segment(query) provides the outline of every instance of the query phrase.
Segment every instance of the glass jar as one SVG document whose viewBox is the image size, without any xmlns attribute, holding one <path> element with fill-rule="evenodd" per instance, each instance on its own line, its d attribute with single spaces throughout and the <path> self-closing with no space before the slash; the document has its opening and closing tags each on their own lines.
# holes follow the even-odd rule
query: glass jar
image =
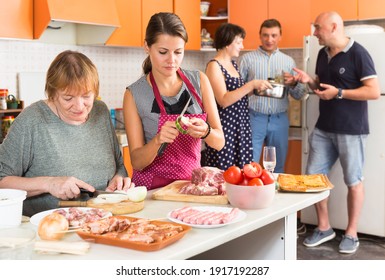
<svg viewBox="0 0 385 280">
<path fill-rule="evenodd" d="M 13 117 L 15 116 L 3 116 L 2 119 L 2 134 L 3 138 L 5 138 L 15 118 Z"/>
<path fill-rule="evenodd" d="M 7 103 L 8 89 L 0 89 L 0 110 L 6 110 L 7 108 Z"/>
</svg>

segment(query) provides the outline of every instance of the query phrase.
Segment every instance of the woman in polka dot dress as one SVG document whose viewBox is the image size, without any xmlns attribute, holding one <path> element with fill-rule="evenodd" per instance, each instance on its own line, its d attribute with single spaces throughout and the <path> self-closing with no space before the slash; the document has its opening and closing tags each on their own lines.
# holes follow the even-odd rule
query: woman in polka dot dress
<svg viewBox="0 0 385 280">
<path fill-rule="evenodd" d="M 224 170 L 233 165 L 241 167 L 245 164 L 252 161 L 252 155 L 251 130 L 248 109 L 248 94 L 251 94 L 255 90 L 261 91 L 272 87 L 267 81 L 259 80 L 255 80 L 245 83 L 238 71 L 238 66 L 232 57 L 238 57 L 243 46 L 243 40 L 245 37 L 245 32 L 243 28 L 237 25 L 226 23 L 218 28 L 216 32 L 214 42 L 217 52 L 215 58 L 208 63 L 206 71 L 214 92 L 223 129 L 226 143 L 224 148 L 219 151 L 207 147 L 205 153 L 205 165 L 209 166 L 213 166 Z"/>
</svg>

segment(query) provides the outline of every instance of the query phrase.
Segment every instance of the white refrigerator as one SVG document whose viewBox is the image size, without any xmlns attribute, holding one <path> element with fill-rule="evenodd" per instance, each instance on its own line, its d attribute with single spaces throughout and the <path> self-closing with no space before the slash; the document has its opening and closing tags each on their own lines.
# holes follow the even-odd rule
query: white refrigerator
<svg viewBox="0 0 385 280">
<path fill-rule="evenodd" d="M 369 113 L 369 123 L 370 133 L 367 140 L 366 151 L 366 158 L 364 172 L 364 177 L 365 199 L 358 228 L 358 232 L 378 236 L 385 236 L 385 32 L 378 34 L 353 34 L 349 35 L 367 49 L 373 58 L 381 87 L 381 99 L 368 101 Z M 328 175 L 335 188 L 331 190 L 329 201 L 329 213 L 331 226 L 336 229 L 346 230 L 347 224 L 347 188 L 343 181 L 342 170 L 338 160 Z M 304 175 L 306 166 L 309 149 L 308 138 L 314 127 L 319 113 L 318 105 L 319 99 L 314 93 L 310 92 L 303 101 L 302 112 L 302 172 Z M 304 67 L 306 71 L 314 77 L 315 65 L 318 52 L 321 47 L 318 43 L 318 39 L 313 36 L 308 36 L 304 38 Z M 301 211 L 301 223 L 317 225 L 317 218 L 314 205 Z"/>
</svg>

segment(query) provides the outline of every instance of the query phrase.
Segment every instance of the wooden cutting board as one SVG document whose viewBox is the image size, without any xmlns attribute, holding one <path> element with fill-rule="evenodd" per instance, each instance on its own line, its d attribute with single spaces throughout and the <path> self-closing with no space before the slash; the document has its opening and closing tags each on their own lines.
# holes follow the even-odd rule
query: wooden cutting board
<svg viewBox="0 0 385 280">
<path fill-rule="evenodd" d="M 152 194 L 152 198 L 156 200 L 180 201 L 185 202 L 207 203 L 212 204 L 219 204 L 224 205 L 228 204 L 228 200 L 226 195 L 204 195 L 200 196 L 198 195 L 182 194 L 178 191 L 184 186 L 191 182 L 184 180 L 180 180 L 172 183 L 158 190 Z"/>
<path fill-rule="evenodd" d="M 59 201 L 59 207 L 90 207 L 103 209 L 110 212 L 114 215 L 120 215 L 134 213 L 139 211 L 143 209 L 144 207 L 144 201 L 138 202 L 127 201 L 123 201 L 118 203 L 104 203 L 102 204 L 98 203 L 94 203 L 94 198 L 93 198 L 86 201 Z"/>
</svg>

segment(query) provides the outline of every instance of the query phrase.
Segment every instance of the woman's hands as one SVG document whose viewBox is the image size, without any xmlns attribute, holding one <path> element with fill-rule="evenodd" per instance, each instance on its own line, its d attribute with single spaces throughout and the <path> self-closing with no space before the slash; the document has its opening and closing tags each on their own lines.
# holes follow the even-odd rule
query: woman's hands
<svg viewBox="0 0 385 280">
<path fill-rule="evenodd" d="M 106 189 L 106 191 L 110 191 L 112 192 L 117 190 L 122 191 L 126 191 L 131 188 L 135 188 L 135 184 L 130 180 L 132 179 L 128 177 L 124 177 L 119 175 L 115 175 L 111 180 L 108 185 Z"/>
<path fill-rule="evenodd" d="M 190 118 L 188 123 L 186 125 L 187 129 L 187 133 L 191 136 L 195 138 L 200 138 L 207 134 L 208 129 L 208 125 L 203 119 L 192 117 L 194 118 Z"/>
<path fill-rule="evenodd" d="M 206 134 L 208 129 L 208 125 L 203 119 L 194 117 L 192 118 L 186 118 L 189 120 L 181 124 L 190 136 L 196 138 L 200 138 Z M 167 121 L 161 128 L 157 136 L 159 145 L 163 143 L 172 143 L 179 134 L 179 132 L 176 127 L 175 121 Z"/>
<path fill-rule="evenodd" d="M 179 134 L 179 133 L 176 127 L 175 121 L 166 121 L 162 127 L 157 135 L 157 144 L 161 145 L 163 143 L 172 143 Z"/>
<path fill-rule="evenodd" d="M 251 81 L 254 89 L 258 91 L 259 92 L 263 91 L 267 89 L 272 89 L 272 85 L 266 80 L 256 80 L 256 79 Z"/>
<path fill-rule="evenodd" d="M 74 177 L 51 177 L 48 181 L 48 188 L 47 192 L 56 197 L 60 199 L 65 200 L 76 198 L 80 195 L 80 189 L 84 189 L 91 192 L 95 191 L 94 187 Z"/>
<path fill-rule="evenodd" d="M 52 195 L 58 198 L 63 200 L 67 200 L 75 198 L 80 195 L 80 189 L 84 189 L 91 192 L 95 191 L 94 187 L 74 177 L 50 177 L 48 184 L 48 192 Z M 126 191 L 127 189 L 135 187 L 135 185 L 129 177 L 124 177 L 120 175 L 115 175 L 111 180 L 107 186 L 106 191 L 110 191 L 112 192 L 116 190 L 122 190 Z"/>
</svg>

